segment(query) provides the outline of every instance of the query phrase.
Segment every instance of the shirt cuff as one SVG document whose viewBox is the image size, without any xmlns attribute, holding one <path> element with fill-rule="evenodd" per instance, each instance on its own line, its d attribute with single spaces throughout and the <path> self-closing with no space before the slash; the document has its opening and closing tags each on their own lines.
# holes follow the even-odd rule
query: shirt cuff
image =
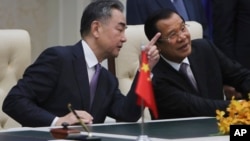
<svg viewBox="0 0 250 141">
<path fill-rule="evenodd" d="M 59 118 L 57 117 L 56 116 L 51 124 L 51 126 L 56 126 L 56 122 L 57 122 Z"/>
</svg>

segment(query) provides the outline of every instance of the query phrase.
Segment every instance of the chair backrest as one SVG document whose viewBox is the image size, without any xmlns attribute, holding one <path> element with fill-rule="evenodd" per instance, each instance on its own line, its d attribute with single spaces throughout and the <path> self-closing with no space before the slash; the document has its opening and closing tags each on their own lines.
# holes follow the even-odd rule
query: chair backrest
<svg viewBox="0 0 250 141">
<path fill-rule="evenodd" d="M 131 85 L 135 75 L 139 66 L 140 52 L 141 52 L 140 47 L 142 43 L 148 43 L 148 40 L 145 35 L 144 30 L 144 25 L 128 25 L 128 27 L 125 32 L 127 38 L 127 42 L 124 43 L 123 47 L 120 52 L 118 57 L 115 60 L 115 71 L 114 71 L 119 81 L 119 86 L 121 91 L 125 94 L 127 93 L 130 88 Z M 197 22 L 193 21 L 187 21 L 186 23 L 188 28 L 191 35 L 191 39 L 195 39 L 202 38 L 203 34 L 203 32 L 201 24 Z M 146 114 L 145 117 L 146 119 Z"/>
<path fill-rule="evenodd" d="M 11 88 L 17 83 L 17 80 L 21 78 L 26 67 L 30 64 L 31 60 L 31 47 L 30 36 L 28 32 L 24 30 L 18 29 L 0 29 L 0 104 L 2 108 L 3 101 L 6 96 Z M 19 124 L 3 112 L 1 107 L 0 114 L 0 129 L 5 129 L 13 127 L 20 127 L 21 125 Z"/>
</svg>

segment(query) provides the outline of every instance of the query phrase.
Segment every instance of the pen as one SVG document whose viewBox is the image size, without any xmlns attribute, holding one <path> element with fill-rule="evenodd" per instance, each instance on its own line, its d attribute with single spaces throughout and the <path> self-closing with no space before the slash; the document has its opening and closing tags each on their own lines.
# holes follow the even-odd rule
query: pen
<svg viewBox="0 0 250 141">
<path fill-rule="evenodd" d="M 88 136 L 91 137 L 92 135 L 89 130 L 85 123 L 83 122 L 82 121 L 78 115 L 72 107 L 73 106 L 69 103 L 68 105 L 68 109 L 74 114 L 80 123 L 80 124 L 87 133 L 88 131 Z"/>
</svg>

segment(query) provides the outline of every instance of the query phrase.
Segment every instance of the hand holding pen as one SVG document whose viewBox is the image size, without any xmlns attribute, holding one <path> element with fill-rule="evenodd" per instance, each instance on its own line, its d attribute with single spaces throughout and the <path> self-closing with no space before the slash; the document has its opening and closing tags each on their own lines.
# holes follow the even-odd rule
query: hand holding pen
<svg viewBox="0 0 250 141">
<path fill-rule="evenodd" d="M 68 107 L 68 108 L 75 116 L 84 130 L 87 132 L 88 132 L 88 136 L 91 137 L 92 135 L 90 132 L 89 128 L 87 126 L 81 119 L 74 109 L 73 109 L 71 104 L 69 102 Z"/>
</svg>

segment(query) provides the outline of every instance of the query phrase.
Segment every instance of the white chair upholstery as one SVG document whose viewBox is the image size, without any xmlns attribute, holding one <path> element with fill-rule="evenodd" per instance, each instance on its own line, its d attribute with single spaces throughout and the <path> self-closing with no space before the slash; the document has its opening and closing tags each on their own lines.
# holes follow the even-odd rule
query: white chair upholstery
<svg viewBox="0 0 250 141">
<path fill-rule="evenodd" d="M 20 127 L 20 124 L 19 124 L 11 118 L 4 113 L 3 114 L 2 107 L 3 101 L 6 96 L 11 88 L 17 83 L 17 80 L 21 78 L 26 67 L 30 64 L 31 58 L 31 48 L 30 37 L 27 31 L 19 29 L 0 29 L 0 103 L 1 107 L 0 114 L 0 129 L 5 129 L 13 127 Z"/>
<path fill-rule="evenodd" d="M 145 35 L 144 30 L 144 25 L 128 25 L 128 27 L 126 31 L 127 42 L 124 43 L 123 47 L 120 52 L 118 57 L 115 60 L 115 72 L 117 77 L 119 81 L 119 86 L 121 90 L 124 94 L 127 93 L 130 88 L 133 79 L 139 66 L 140 52 L 140 48 L 141 44 L 145 44 L 149 42 Z M 203 33 L 202 32 L 202 25 L 194 21 L 187 21 L 186 23 L 191 35 L 191 39 L 203 38 L 202 37 Z M 149 115 L 148 110 L 145 114 L 145 120 L 150 119 L 151 119 Z"/>
</svg>

